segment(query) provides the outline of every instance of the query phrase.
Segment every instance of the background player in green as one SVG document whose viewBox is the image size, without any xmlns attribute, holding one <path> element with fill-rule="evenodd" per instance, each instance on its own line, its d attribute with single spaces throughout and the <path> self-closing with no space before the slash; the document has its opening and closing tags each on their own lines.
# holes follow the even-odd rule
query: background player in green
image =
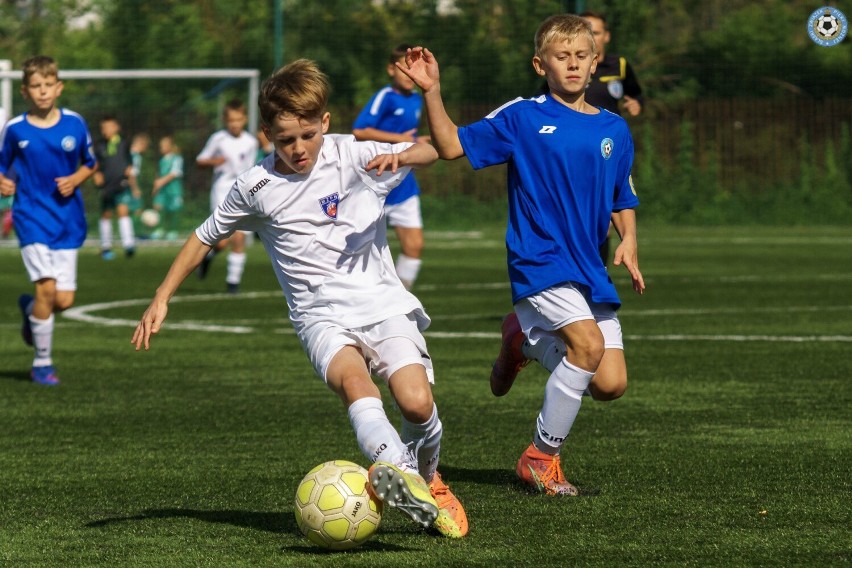
<svg viewBox="0 0 852 568">
<path fill-rule="evenodd" d="M 422 106 L 422 98 L 412 80 L 396 67 L 396 63 L 403 61 L 407 50 L 412 46 L 408 44 L 401 44 L 392 50 L 386 70 L 392 82 L 375 93 L 356 119 L 352 130 L 357 140 L 373 140 L 381 142 L 429 142 L 429 136 L 417 136 Z M 419 186 L 412 172 L 388 196 L 385 207 L 385 212 L 389 225 L 393 227 L 399 241 L 401 250 L 395 262 L 396 272 L 405 287 L 411 289 L 419 273 L 424 239 Z"/>
<path fill-rule="evenodd" d="M 154 181 L 153 192 L 153 206 L 161 215 L 161 226 L 151 235 L 155 238 L 164 238 L 168 240 L 177 240 L 179 233 L 180 214 L 183 208 L 183 184 L 184 162 L 179 148 L 171 135 L 162 136 L 159 142 L 159 149 L 161 156 L 158 165 L 158 176 Z"/>
<path fill-rule="evenodd" d="M 29 111 L 9 121 L 0 133 L 0 194 L 6 196 L 15 195 L 13 221 L 21 249 L 21 255 L 28 274 L 35 287 L 35 295 L 22 294 L 17 301 L 23 317 L 22 338 L 36 350 L 31 372 L 32 381 L 49 386 L 60 384 L 52 358 L 54 327 L 54 313 L 70 308 L 74 302 L 77 285 L 77 252 L 85 240 L 87 227 L 83 199 L 79 186 L 91 176 L 97 165 L 92 149 L 92 140 L 85 121 L 78 113 L 56 106 L 63 89 L 57 63 L 48 56 L 37 56 L 24 61 L 21 93 L 30 105 Z M 13 164 L 17 175 L 17 179 L 11 179 L 8 175 Z"/>
<path fill-rule="evenodd" d="M 114 256 L 112 249 L 112 224 L 113 212 L 117 215 L 120 238 L 126 257 L 131 258 L 135 252 L 135 235 L 129 207 L 133 196 L 129 179 L 132 174 L 132 162 L 130 144 L 121 137 L 121 125 L 115 116 L 107 115 L 100 120 L 101 139 L 96 143 L 94 149 L 98 164 L 98 169 L 94 175 L 94 182 L 101 192 L 101 216 L 99 220 L 99 229 L 101 245 L 101 255 L 104 260 L 112 260 Z"/>
</svg>

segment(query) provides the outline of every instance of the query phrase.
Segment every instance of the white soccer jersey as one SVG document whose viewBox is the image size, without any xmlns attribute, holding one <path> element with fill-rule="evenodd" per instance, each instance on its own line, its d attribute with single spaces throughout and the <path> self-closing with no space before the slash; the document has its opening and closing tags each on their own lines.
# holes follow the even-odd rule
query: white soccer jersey
<svg viewBox="0 0 852 568">
<path fill-rule="evenodd" d="M 239 137 L 232 136 L 228 131 L 223 129 L 212 134 L 208 139 L 204 147 L 195 160 L 204 160 L 219 157 L 225 157 L 225 162 L 214 168 L 211 203 L 213 207 L 222 201 L 239 174 L 253 166 L 256 162 L 258 151 L 258 140 L 246 131 L 242 131 Z"/>
<path fill-rule="evenodd" d="M 240 175 L 225 200 L 196 231 L 198 239 L 210 246 L 237 230 L 257 231 L 269 256 L 288 305 L 290 318 L 298 332 L 315 322 L 332 322 L 345 328 L 357 328 L 383 321 L 392 316 L 415 312 L 421 331 L 430 323 L 420 301 L 404 288 L 397 276 L 387 241 L 383 207 L 386 196 L 410 172 L 410 168 L 401 168 L 394 174 L 388 170 L 379 177 L 363 168 L 374 156 L 384 153 L 400 153 L 412 143 L 391 144 L 369 141 L 357 142 L 352 135 L 327 134 L 311 173 L 283 175 L 274 171 L 275 153 Z"/>
</svg>

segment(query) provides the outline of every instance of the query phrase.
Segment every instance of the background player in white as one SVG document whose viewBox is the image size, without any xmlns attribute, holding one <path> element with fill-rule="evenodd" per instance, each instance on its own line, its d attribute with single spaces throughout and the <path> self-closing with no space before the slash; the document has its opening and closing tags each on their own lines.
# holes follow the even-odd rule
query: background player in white
<svg viewBox="0 0 852 568">
<path fill-rule="evenodd" d="M 438 156 L 429 144 L 358 142 L 351 135 L 326 135 L 330 122 L 327 79 L 312 61 L 298 60 L 274 72 L 263 84 L 258 101 L 264 129 L 276 152 L 240 176 L 223 203 L 186 241 L 136 328 L 131 340 L 139 350 L 159 331 L 168 312 L 168 303 L 182 281 L 197 267 L 212 246 L 240 228 L 257 232 L 272 262 L 272 266 L 287 301 L 291 321 L 314 368 L 345 405 L 361 451 L 371 461 L 370 476 L 373 492 L 391 506 L 397 506 L 423 525 L 433 524 L 444 536 L 463 537 L 469 529 L 464 509 L 437 472 L 442 426 L 432 394 L 433 369 L 422 332 L 430 322 L 419 300 L 403 287 L 394 269 L 388 246 L 383 210 L 385 196 L 415 167 L 430 165 Z M 397 432 L 386 416 L 379 389 L 371 378 L 371 372 L 386 382 L 403 418 L 401 432 Z"/>
<path fill-rule="evenodd" d="M 225 128 L 211 135 L 195 160 L 199 167 L 213 168 L 213 178 L 210 201 L 212 211 L 224 200 L 239 174 L 255 164 L 258 153 L 258 139 L 245 130 L 248 120 L 247 111 L 244 103 L 236 98 L 227 102 L 223 111 L 223 120 Z M 237 230 L 231 237 L 218 243 L 199 266 L 198 272 L 199 278 L 205 278 L 215 255 L 230 244 L 230 250 L 227 259 L 226 287 L 229 293 L 238 293 L 246 261 L 246 233 Z"/>
<path fill-rule="evenodd" d="M 391 83 L 375 93 L 356 119 L 353 126 L 353 133 L 356 139 L 395 143 L 412 141 L 419 142 L 429 142 L 429 136 L 418 136 L 417 131 L 421 117 L 422 97 L 416 90 L 414 82 L 395 66 L 397 62 L 402 62 L 408 49 L 413 46 L 406 44 L 401 44 L 392 50 L 387 68 Z M 419 186 L 412 172 L 390 193 L 385 202 L 385 213 L 389 224 L 395 230 L 401 249 L 395 264 L 396 271 L 406 288 L 411 289 L 419 274 L 424 241 Z"/>
<path fill-rule="evenodd" d="M 513 99 L 477 122 L 459 129 L 448 116 L 441 98 L 438 62 L 426 48 L 411 49 L 402 67 L 423 90 L 432 138 L 442 158 L 453 159 L 466 155 L 474 168 L 508 163 L 509 221 L 506 233 L 507 259 L 515 311 L 503 321 L 503 344 L 491 376 L 491 391 L 499 397 L 507 392 L 521 367 L 530 359 L 537 359 L 551 374 L 545 386 L 544 401 L 536 423 L 533 440 L 517 462 L 516 473 L 524 483 L 544 493 L 577 495 L 577 489 L 563 477 L 559 456 L 588 387 L 596 398 L 609 400 L 621 397 L 626 387 L 627 375 L 620 324 L 616 312 L 621 300 L 597 251 L 612 221 L 623 240 L 615 252 L 614 265 L 624 264 L 630 273 L 634 290 L 641 294 L 645 285 L 639 270 L 634 207 L 639 204 L 632 183 L 633 143 L 624 119 L 584 102 L 584 93 L 595 67 L 595 43 L 589 23 L 574 15 L 558 15 L 543 21 L 535 36 L 534 70 L 548 81 L 549 93 L 533 99 Z"/>
<path fill-rule="evenodd" d="M 54 314 L 73 306 L 77 284 L 77 252 L 85 240 L 87 228 L 83 199 L 79 186 L 93 174 L 97 164 L 92 149 L 92 140 L 85 121 L 78 113 L 56 106 L 63 89 L 57 63 L 48 56 L 36 56 L 24 62 L 21 92 L 30 105 L 29 111 L 9 121 L 0 133 L 0 195 L 15 195 L 13 221 L 21 249 L 21 255 L 28 274 L 35 287 L 35 295 L 23 294 L 17 299 L 23 317 L 22 334 L 24 341 L 36 350 L 31 373 L 32 381 L 49 386 L 60 384 L 52 359 Z M 16 180 L 6 176 L 13 165 L 17 174 Z"/>
</svg>

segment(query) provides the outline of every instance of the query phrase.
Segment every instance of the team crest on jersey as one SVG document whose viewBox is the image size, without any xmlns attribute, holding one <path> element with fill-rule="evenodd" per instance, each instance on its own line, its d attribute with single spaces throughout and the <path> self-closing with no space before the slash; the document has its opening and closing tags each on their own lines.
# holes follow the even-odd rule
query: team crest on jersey
<svg viewBox="0 0 852 568">
<path fill-rule="evenodd" d="M 73 151 L 76 147 L 76 139 L 72 136 L 67 136 L 62 139 L 61 144 L 62 148 L 67 152 Z"/>
<path fill-rule="evenodd" d="M 609 138 L 604 138 L 601 143 L 601 153 L 604 159 L 609 159 L 612 153 L 613 149 L 613 141 Z"/>
<path fill-rule="evenodd" d="M 23 149 L 27 147 L 29 143 L 29 141 L 27 140 L 22 140 L 18 142 L 18 144 L 19 148 Z"/>
<path fill-rule="evenodd" d="M 339 202 L 339 197 L 338 193 L 333 193 L 318 200 L 325 215 L 332 219 L 337 219 L 338 206 Z"/>
<path fill-rule="evenodd" d="M 624 94 L 624 88 L 622 82 L 619 80 L 612 80 L 606 83 L 608 94 L 615 99 L 621 99 Z"/>
</svg>

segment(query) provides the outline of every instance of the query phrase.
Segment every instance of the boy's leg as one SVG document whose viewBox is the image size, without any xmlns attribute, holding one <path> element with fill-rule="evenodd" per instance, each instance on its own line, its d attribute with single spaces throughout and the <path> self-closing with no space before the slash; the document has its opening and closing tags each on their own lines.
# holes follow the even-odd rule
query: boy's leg
<svg viewBox="0 0 852 568">
<path fill-rule="evenodd" d="M 52 348 L 55 318 L 53 314 L 53 309 L 56 298 L 56 279 L 46 278 L 35 282 L 35 296 L 29 317 L 29 321 L 32 332 L 33 345 L 35 352 L 32 368 L 31 376 L 34 382 L 51 386 L 59 383 L 52 361 Z"/>
<path fill-rule="evenodd" d="M 401 251 L 396 260 L 395 267 L 396 272 L 406 289 L 410 290 L 413 286 L 418 276 L 422 263 L 421 257 L 423 244 L 423 233 L 422 228 L 395 227 L 395 231 L 400 242 Z"/>
<path fill-rule="evenodd" d="M 227 291 L 230 293 L 238 293 L 246 262 L 245 245 L 245 234 L 240 231 L 235 231 L 233 235 L 228 239 L 230 248 L 227 259 L 227 270 L 226 279 Z"/>
<path fill-rule="evenodd" d="M 326 382 L 338 395 L 345 404 L 360 448 L 367 458 L 375 462 L 369 471 L 371 488 L 375 495 L 391 507 L 397 507 L 417 522 L 425 526 L 430 526 L 438 515 L 437 507 L 429 492 L 426 483 L 418 473 L 413 458 L 387 417 L 380 399 L 378 389 L 372 380 L 363 357 L 355 347 L 350 345 L 342 348 L 333 358 L 326 372 Z"/>
<path fill-rule="evenodd" d="M 111 250 L 113 237 L 112 230 L 112 210 L 106 207 L 108 197 L 103 198 L 104 205 L 99 222 L 99 231 L 100 237 L 101 255 L 104 260 L 110 260 L 114 257 Z"/>
<path fill-rule="evenodd" d="M 135 252 L 135 238 L 133 222 L 130 216 L 128 207 L 125 203 L 117 204 L 116 210 L 118 221 L 119 232 L 122 245 L 128 258 L 132 257 Z"/>
<path fill-rule="evenodd" d="M 395 269 L 405 288 L 411 290 L 418 276 L 422 263 L 421 257 L 424 243 L 422 215 L 419 196 L 415 195 L 398 204 L 387 206 L 385 211 L 389 225 L 393 227 L 400 244 L 400 252 L 395 263 Z"/>
</svg>

